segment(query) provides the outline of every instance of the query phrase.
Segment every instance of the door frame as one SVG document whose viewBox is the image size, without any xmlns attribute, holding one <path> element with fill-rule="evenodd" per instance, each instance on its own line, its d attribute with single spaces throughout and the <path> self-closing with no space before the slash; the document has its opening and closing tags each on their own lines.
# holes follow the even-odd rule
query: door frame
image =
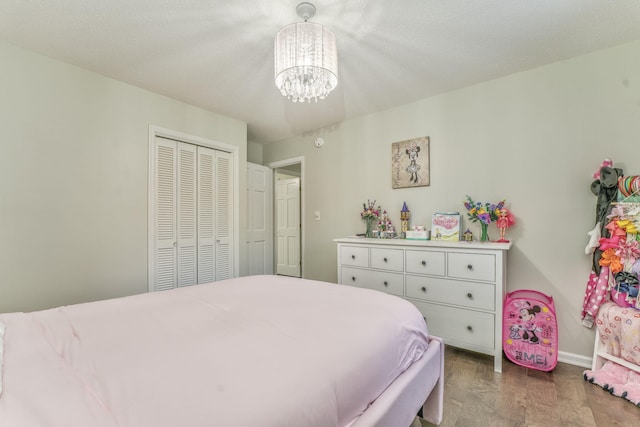
<svg viewBox="0 0 640 427">
<path fill-rule="evenodd" d="M 153 173 L 155 169 L 155 156 L 154 143 L 156 137 L 160 137 L 226 152 L 231 154 L 233 167 L 233 189 L 232 193 L 233 219 L 232 241 L 233 245 L 233 277 L 239 277 L 240 240 L 239 175 L 239 153 L 240 147 L 216 141 L 153 125 L 149 125 L 148 161 L 147 209 L 148 213 L 147 234 L 148 256 L 147 260 L 148 268 L 148 291 L 153 292 L 154 285 L 155 258 L 154 254 L 155 246 L 154 236 L 155 212 L 150 208 L 154 199 L 154 192 L 155 186 Z"/>
<path fill-rule="evenodd" d="M 274 170 L 288 166 L 300 164 L 300 216 L 301 238 L 300 245 L 301 267 L 301 278 L 305 278 L 306 249 L 305 226 L 305 187 L 305 167 L 304 156 L 296 157 L 268 163 L 267 166 Z M 275 173 L 273 173 L 272 192 L 272 198 L 275 198 Z M 274 246 L 273 250 L 275 256 L 276 232 L 276 228 L 274 225 L 273 230 L 273 242 Z M 274 255 L 274 271 L 276 271 L 276 261 Z M 275 206 L 274 199 L 271 206 Z M 275 221 L 275 215 L 273 215 L 274 219 Z"/>
</svg>

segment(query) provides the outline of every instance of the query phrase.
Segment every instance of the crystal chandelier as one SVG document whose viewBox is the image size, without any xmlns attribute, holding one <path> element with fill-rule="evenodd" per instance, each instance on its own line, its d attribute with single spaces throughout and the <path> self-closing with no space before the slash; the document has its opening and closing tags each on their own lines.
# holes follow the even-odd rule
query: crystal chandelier
<svg viewBox="0 0 640 427">
<path fill-rule="evenodd" d="M 305 21 L 285 26 L 276 34 L 274 44 L 275 70 L 275 84 L 283 95 L 295 102 L 309 102 L 313 100 L 323 99 L 337 86 L 337 54 L 335 36 L 331 30 L 319 24 L 306 21 L 315 15 L 316 9 L 314 5 L 304 1 L 296 7 L 296 12 Z"/>
</svg>

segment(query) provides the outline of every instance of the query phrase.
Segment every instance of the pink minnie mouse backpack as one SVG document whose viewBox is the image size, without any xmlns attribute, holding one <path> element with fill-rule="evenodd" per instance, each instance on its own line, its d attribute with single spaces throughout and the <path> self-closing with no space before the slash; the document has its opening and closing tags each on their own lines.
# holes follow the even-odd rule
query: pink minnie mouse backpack
<svg viewBox="0 0 640 427">
<path fill-rule="evenodd" d="M 506 295 L 503 310 L 503 350 L 507 358 L 514 363 L 526 367 L 543 371 L 550 371 L 554 369 L 557 363 L 558 353 L 558 345 L 557 322 L 554 303 L 552 297 L 534 290 L 517 290 Z"/>
</svg>

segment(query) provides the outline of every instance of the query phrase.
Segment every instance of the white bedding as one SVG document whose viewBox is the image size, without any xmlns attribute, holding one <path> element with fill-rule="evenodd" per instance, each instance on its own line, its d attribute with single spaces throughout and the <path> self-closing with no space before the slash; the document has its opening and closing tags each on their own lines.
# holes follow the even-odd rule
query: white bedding
<svg viewBox="0 0 640 427">
<path fill-rule="evenodd" d="M 1 321 L 0 324 L 0 398 L 2 394 L 2 378 L 4 354 L 4 334 L 5 326 Z"/>
<path fill-rule="evenodd" d="M 214 426 L 309 427 L 356 426 L 359 417 L 395 380 L 427 351 L 429 336 L 423 318 L 411 303 L 382 293 L 333 284 L 274 276 L 253 276 L 191 287 L 29 313 L 0 314 L 0 322 L 5 323 L 3 389 L 0 399 L 0 426 L 154 426 Z M 440 373 L 436 371 L 429 380 L 433 383 Z"/>
</svg>

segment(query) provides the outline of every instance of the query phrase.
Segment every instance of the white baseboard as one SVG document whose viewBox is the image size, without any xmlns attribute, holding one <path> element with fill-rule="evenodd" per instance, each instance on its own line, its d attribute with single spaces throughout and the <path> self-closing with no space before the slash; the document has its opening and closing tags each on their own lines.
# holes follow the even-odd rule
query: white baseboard
<svg viewBox="0 0 640 427">
<path fill-rule="evenodd" d="M 592 365 L 592 357 L 589 357 L 567 352 L 559 351 L 558 354 L 558 361 L 560 362 L 591 369 Z"/>
</svg>

